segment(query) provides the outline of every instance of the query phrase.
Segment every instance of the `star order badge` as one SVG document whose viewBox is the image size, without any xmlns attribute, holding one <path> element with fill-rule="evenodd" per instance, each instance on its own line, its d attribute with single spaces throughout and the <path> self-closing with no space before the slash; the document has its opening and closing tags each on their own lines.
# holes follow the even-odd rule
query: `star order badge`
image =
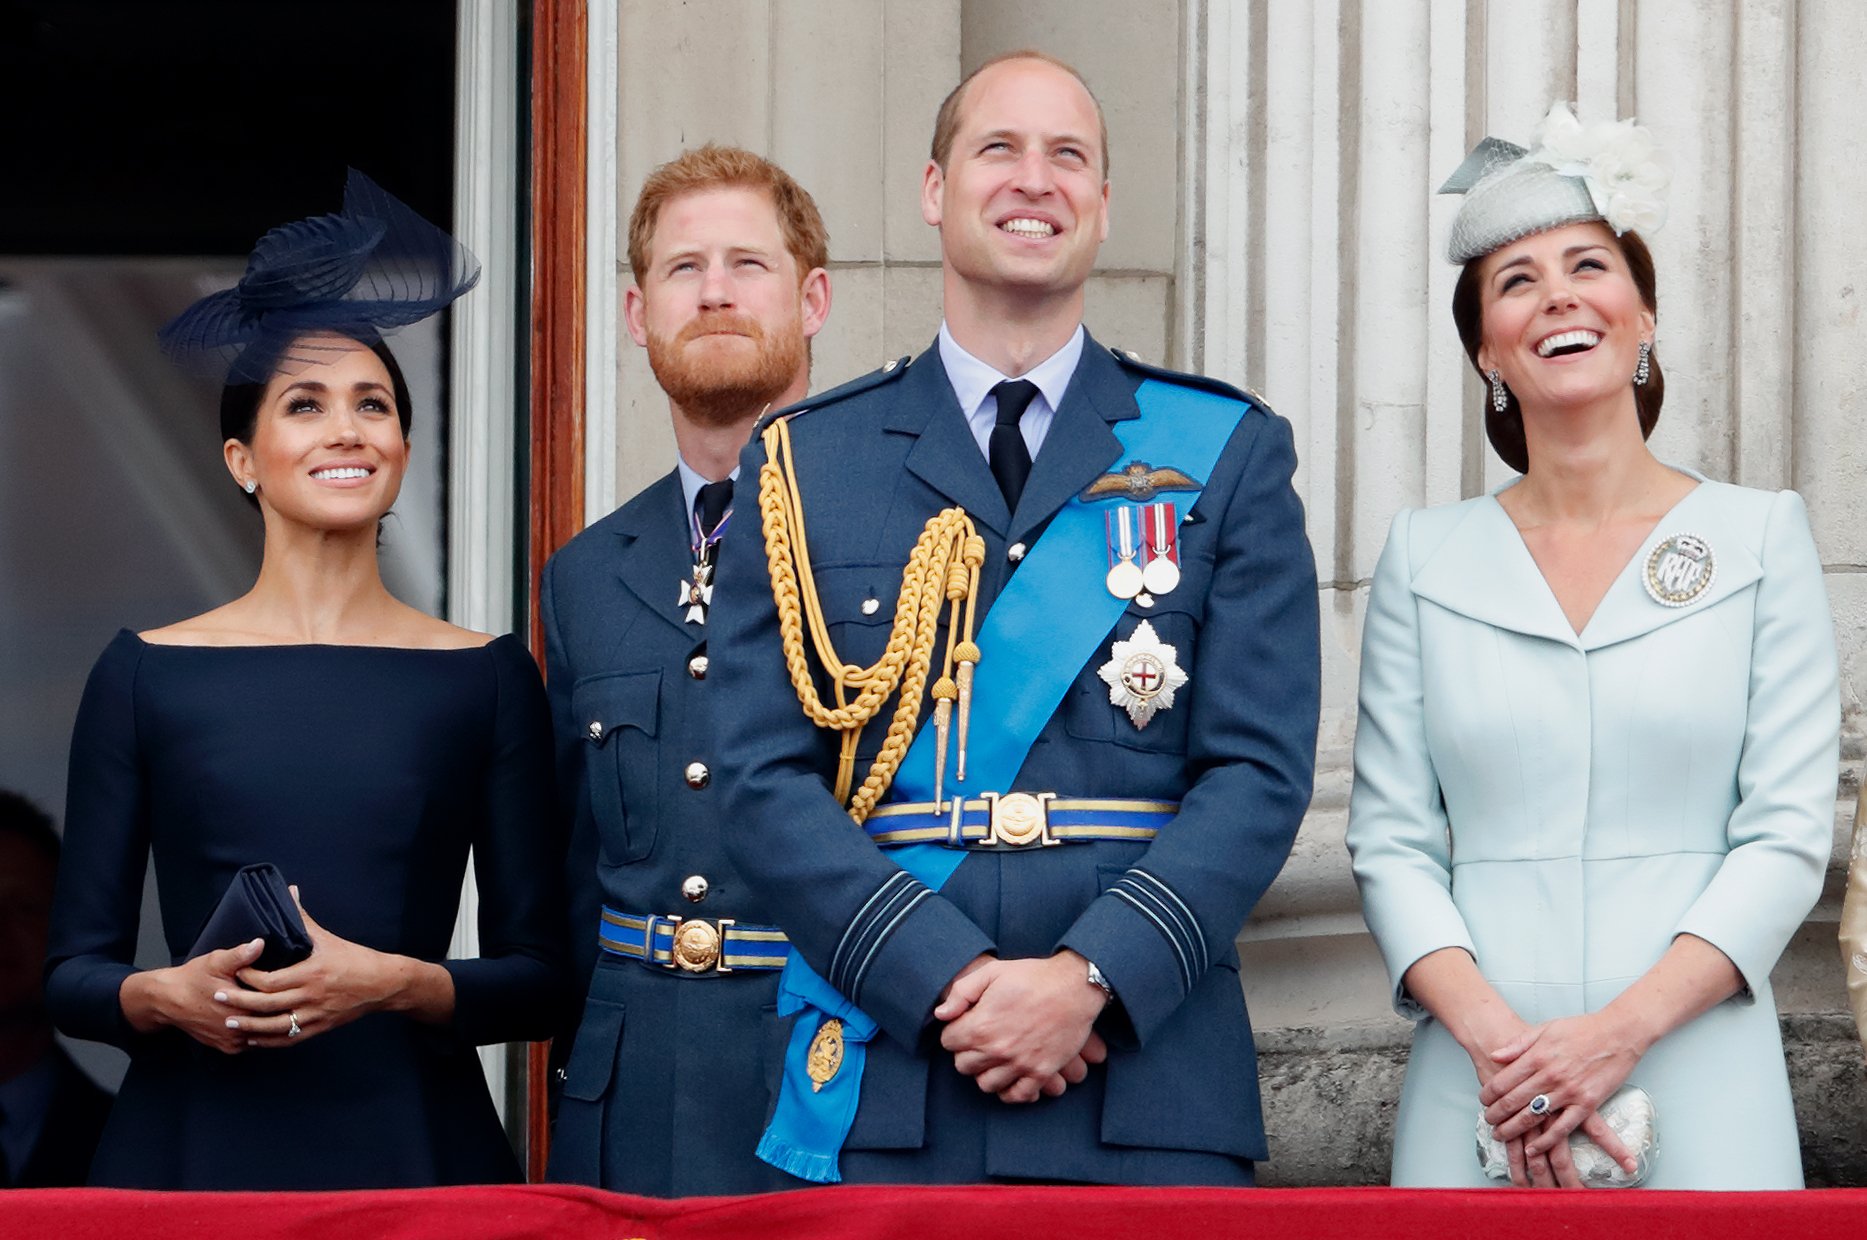
<svg viewBox="0 0 1867 1240">
<path fill-rule="evenodd" d="M 1124 709 L 1137 730 L 1145 728 L 1158 710 L 1172 708 L 1175 691 L 1188 682 L 1188 675 L 1177 665 L 1177 648 L 1160 640 L 1150 622 L 1143 620 L 1127 640 L 1116 640 L 1111 646 L 1111 658 L 1099 668 L 1098 675 L 1110 688 L 1110 703 Z"/>
</svg>

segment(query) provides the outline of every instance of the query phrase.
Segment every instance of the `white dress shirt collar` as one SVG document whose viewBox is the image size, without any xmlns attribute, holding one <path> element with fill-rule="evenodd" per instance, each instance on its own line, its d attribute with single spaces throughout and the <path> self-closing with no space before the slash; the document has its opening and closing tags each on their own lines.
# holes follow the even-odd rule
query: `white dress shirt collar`
<svg viewBox="0 0 1867 1240">
<path fill-rule="evenodd" d="M 986 454 L 998 404 L 990 390 L 1010 378 L 959 345 L 943 321 L 937 341 L 940 357 L 958 403 L 982 452 Z M 1034 461 L 1081 358 L 1086 335 L 1080 323 L 1067 342 L 1056 352 L 1020 377 L 1037 386 L 1038 392 L 1018 424 Z"/>
</svg>

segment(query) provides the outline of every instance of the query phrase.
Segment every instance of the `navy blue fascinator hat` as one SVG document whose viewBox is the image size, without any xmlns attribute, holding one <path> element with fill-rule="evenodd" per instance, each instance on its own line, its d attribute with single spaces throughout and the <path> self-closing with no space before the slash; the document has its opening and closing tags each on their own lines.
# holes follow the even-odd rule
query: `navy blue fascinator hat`
<svg viewBox="0 0 1867 1240">
<path fill-rule="evenodd" d="M 279 370 L 318 362 L 316 335 L 327 332 L 374 345 L 386 333 L 433 315 L 472 288 L 479 278 L 480 264 L 466 248 L 353 168 L 348 172 L 342 211 L 276 227 L 259 240 L 236 287 L 199 299 L 158 332 L 158 342 L 168 355 L 182 364 L 223 373 L 227 383 L 264 383 Z"/>
</svg>

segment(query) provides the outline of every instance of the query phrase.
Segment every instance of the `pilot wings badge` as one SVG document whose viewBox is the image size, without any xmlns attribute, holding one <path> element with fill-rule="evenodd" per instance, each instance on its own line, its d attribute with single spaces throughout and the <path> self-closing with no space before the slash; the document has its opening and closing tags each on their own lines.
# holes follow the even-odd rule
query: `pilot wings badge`
<svg viewBox="0 0 1867 1240">
<path fill-rule="evenodd" d="M 1098 669 L 1098 676 L 1109 685 L 1110 704 L 1124 708 L 1136 729 L 1144 729 L 1158 711 L 1172 707 L 1176 690 L 1188 683 L 1189 676 L 1178 666 L 1176 646 L 1161 641 L 1149 622 L 1143 619 L 1127 640 L 1116 640 L 1111 646 L 1111 658 Z"/>
<path fill-rule="evenodd" d="M 1118 470 L 1097 477 L 1081 492 L 1080 497 L 1085 503 L 1111 499 L 1125 499 L 1140 503 L 1148 502 L 1161 492 L 1198 492 L 1203 485 L 1179 469 L 1169 466 L 1156 468 L 1146 462 L 1137 460 L 1128 462 Z"/>
</svg>

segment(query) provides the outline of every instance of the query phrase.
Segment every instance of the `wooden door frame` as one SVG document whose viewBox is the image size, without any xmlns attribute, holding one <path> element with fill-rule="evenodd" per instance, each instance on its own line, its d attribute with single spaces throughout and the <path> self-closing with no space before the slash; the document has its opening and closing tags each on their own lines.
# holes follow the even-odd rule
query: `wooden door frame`
<svg viewBox="0 0 1867 1240">
<path fill-rule="evenodd" d="M 531 650 L 543 665 L 544 644 L 539 599 L 539 577 L 549 555 L 583 528 L 585 485 L 585 389 L 588 11 L 586 0 L 531 0 L 530 157 L 531 250 L 528 529 L 526 564 L 526 626 Z M 532 1183 L 544 1178 L 550 1130 L 546 1110 L 549 1062 L 546 1044 L 533 1044 L 527 1058 L 526 1171 Z"/>
</svg>

